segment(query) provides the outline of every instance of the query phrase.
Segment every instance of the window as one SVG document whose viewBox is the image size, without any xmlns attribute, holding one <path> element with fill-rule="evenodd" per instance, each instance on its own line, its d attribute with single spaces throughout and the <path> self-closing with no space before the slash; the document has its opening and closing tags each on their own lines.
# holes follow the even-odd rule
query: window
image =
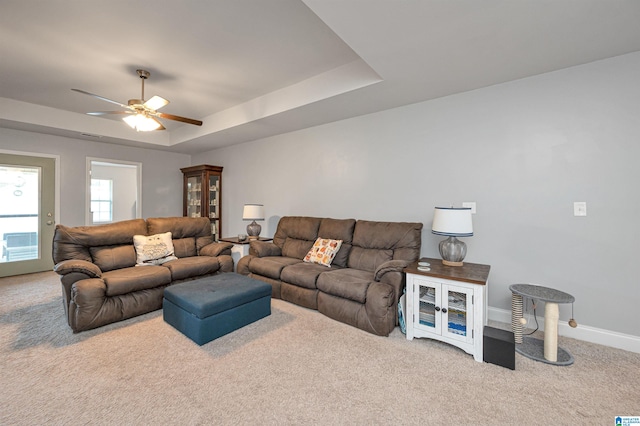
<svg viewBox="0 0 640 426">
<path fill-rule="evenodd" d="M 104 223 L 112 223 L 142 217 L 141 196 L 142 163 L 87 157 L 86 162 L 86 168 L 85 225 Z M 105 188 L 103 194 L 101 185 L 96 187 L 95 194 L 92 189 L 95 181 L 110 181 L 110 192 Z M 112 205 L 100 205 L 101 201 L 110 202 Z"/>
<path fill-rule="evenodd" d="M 110 179 L 91 179 L 91 203 L 92 223 L 105 223 L 112 222 L 113 198 L 113 181 Z"/>
</svg>

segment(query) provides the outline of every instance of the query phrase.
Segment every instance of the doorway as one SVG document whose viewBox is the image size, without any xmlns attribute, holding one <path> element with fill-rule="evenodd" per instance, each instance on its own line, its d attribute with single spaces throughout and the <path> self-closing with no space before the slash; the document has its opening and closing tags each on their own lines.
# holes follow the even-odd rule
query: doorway
<svg viewBox="0 0 640 426">
<path fill-rule="evenodd" d="M 57 157 L 42 157 L 18 154 L 0 153 L 0 235 L 1 241 L 0 264 L 0 277 L 10 276 L 51 270 L 53 266 L 51 251 L 57 213 L 56 203 L 58 186 L 56 169 Z"/>
<path fill-rule="evenodd" d="M 91 225 L 110 223 L 142 217 L 141 202 L 141 163 L 95 158 L 87 158 L 87 201 L 85 223 Z"/>
</svg>

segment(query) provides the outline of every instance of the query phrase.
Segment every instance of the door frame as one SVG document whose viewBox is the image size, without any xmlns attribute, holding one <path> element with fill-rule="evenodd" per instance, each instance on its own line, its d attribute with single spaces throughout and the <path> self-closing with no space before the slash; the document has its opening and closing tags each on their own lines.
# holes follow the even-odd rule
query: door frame
<svg viewBox="0 0 640 426">
<path fill-rule="evenodd" d="M 54 201 L 55 205 L 54 208 L 54 212 L 55 224 L 60 223 L 60 155 L 54 154 L 41 153 L 21 151 L 1 149 L 0 147 L 0 153 L 4 154 L 36 157 L 49 158 L 54 159 L 55 175 Z"/>
<path fill-rule="evenodd" d="M 0 148 L 0 153 L 4 154 L 34 157 L 47 158 L 55 160 L 54 161 L 54 226 L 60 222 L 60 192 L 61 194 L 60 185 L 60 155 L 44 153 L 12 150 L 4 149 Z M 40 256 L 46 256 L 45 248 L 43 244 L 43 252 Z"/>
<path fill-rule="evenodd" d="M 136 218 L 142 218 L 142 162 L 127 161 L 94 157 L 86 157 L 86 182 L 85 189 L 86 187 L 85 198 L 85 225 L 89 226 L 92 224 L 91 203 L 91 178 L 92 162 L 110 163 L 116 165 L 120 164 L 123 165 L 136 167 L 137 193 L 136 214 Z"/>
</svg>

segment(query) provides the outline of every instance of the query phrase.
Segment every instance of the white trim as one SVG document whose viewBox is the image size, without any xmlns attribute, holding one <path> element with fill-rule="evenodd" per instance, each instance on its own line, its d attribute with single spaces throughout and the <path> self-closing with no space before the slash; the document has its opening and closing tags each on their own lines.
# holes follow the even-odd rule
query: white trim
<svg viewBox="0 0 640 426">
<path fill-rule="evenodd" d="M 638 353 L 640 353 L 640 336 L 635 336 L 597 328 L 588 326 L 580 325 L 576 328 L 572 328 L 565 322 L 560 322 L 558 328 L 559 335 L 599 344 Z M 502 323 L 511 324 L 511 311 L 497 308 L 489 307 L 488 309 L 489 320 L 497 321 Z M 538 316 L 539 329 L 544 331 L 544 315 Z"/>
<path fill-rule="evenodd" d="M 50 158 L 54 158 L 54 172 L 55 176 L 54 191 L 54 223 L 59 223 L 60 217 L 60 155 L 43 153 L 33 152 L 18 151 L 12 150 L 0 149 L 0 153 L 4 154 L 15 155 L 29 156 L 33 157 Z"/>
</svg>

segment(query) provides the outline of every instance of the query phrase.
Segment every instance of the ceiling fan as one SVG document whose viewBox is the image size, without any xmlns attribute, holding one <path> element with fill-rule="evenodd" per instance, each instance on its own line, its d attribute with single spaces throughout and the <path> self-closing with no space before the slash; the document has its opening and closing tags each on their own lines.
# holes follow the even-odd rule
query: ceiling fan
<svg viewBox="0 0 640 426">
<path fill-rule="evenodd" d="M 167 105 L 169 101 L 159 96 L 154 96 L 145 102 L 144 97 L 144 82 L 150 75 L 149 71 L 140 69 L 135 70 L 142 81 L 142 90 L 140 99 L 129 99 L 127 105 L 80 89 L 70 89 L 117 105 L 125 109 L 122 111 L 110 111 L 90 112 L 86 114 L 90 115 L 99 116 L 103 115 L 118 114 L 127 115 L 123 119 L 129 126 L 138 131 L 164 130 L 165 128 L 157 117 L 186 123 L 199 126 L 202 126 L 202 121 L 179 116 L 160 112 L 158 110 Z"/>
</svg>

